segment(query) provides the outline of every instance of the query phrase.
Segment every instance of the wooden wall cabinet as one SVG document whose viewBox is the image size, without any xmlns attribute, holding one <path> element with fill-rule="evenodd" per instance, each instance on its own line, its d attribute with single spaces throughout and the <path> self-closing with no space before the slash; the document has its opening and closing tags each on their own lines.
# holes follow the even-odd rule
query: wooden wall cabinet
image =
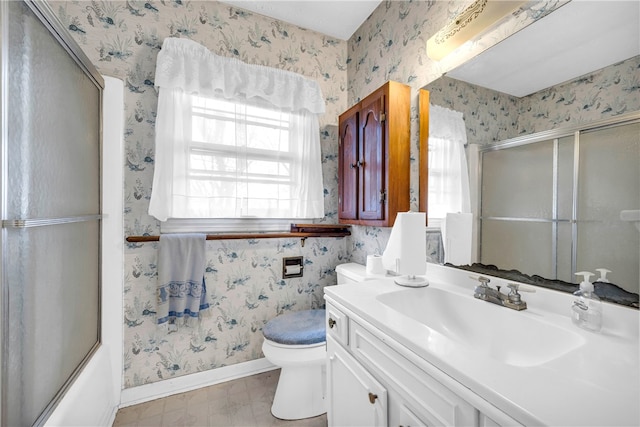
<svg viewBox="0 0 640 427">
<path fill-rule="evenodd" d="M 339 168 L 338 172 L 339 190 L 338 216 L 340 223 L 387 227 L 393 226 L 397 213 L 409 211 L 410 206 L 409 195 L 410 189 L 410 87 L 397 82 L 390 81 L 385 84 L 345 112 L 339 116 Z"/>
</svg>

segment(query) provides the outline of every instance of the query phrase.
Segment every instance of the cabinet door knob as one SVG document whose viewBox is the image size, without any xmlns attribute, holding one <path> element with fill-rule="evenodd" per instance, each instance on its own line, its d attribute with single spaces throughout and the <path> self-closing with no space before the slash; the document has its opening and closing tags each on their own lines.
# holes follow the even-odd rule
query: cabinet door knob
<svg viewBox="0 0 640 427">
<path fill-rule="evenodd" d="M 328 322 L 329 328 L 333 328 L 336 324 L 336 321 L 334 319 L 330 318 L 329 317 Z"/>
<path fill-rule="evenodd" d="M 352 163 L 351 165 L 350 163 L 350 168 L 353 169 L 359 166 L 358 165 L 357 163 Z"/>
<path fill-rule="evenodd" d="M 371 404 L 374 404 L 378 397 L 377 394 L 374 394 L 370 392 L 368 394 L 369 400 Z"/>
</svg>

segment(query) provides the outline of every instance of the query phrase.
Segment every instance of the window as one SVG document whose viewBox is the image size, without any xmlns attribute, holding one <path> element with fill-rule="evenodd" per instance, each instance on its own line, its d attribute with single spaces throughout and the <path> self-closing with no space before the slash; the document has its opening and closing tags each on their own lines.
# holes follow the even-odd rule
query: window
<svg viewBox="0 0 640 427">
<path fill-rule="evenodd" d="M 196 202 L 191 207 L 195 217 L 207 217 L 211 212 L 214 217 L 232 218 L 241 217 L 266 217 L 287 218 L 293 212 L 292 199 L 296 184 L 292 166 L 297 160 L 296 145 L 290 143 L 290 132 L 292 115 L 284 112 L 249 106 L 221 100 L 193 97 L 192 116 L 192 139 L 189 149 L 189 163 L 188 168 L 189 194 L 194 196 Z M 215 195 L 217 204 L 209 209 L 208 200 Z"/>
<path fill-rule="evenodd" d="M 211 224 L 209 219 L 246 230 L 246 221 L 258 219 L 287 219 L 318 218 L 324 216 L 323 193 L 320 156 L 318 114 L 324 111 L 324 102 L 316 83 L 297 74 L 260 66 L 252 66 L 230 58 L 218 57 L 196 43 L 188 40 L 166 39 L 158 59 L 156 83 L 160 88 L 156 129 L 156 165 L 149 212 L 162 221 L 168 221 L 171 231 L 186 230 L 182 228 L 174 229 L 176 221 L 189 224 L 189 229 L 201 229 L 198 224 Z M 218 229 L 215 222 L 207 228 Z M 176 61 L 186 62 L 176 67 Z M 169 230 L 163 223 L 163 231 Z"/>
<path fill-rule="evenodd" d="M 464 146 L 466 142 L 466 131 L 461 113 L 437 106 L 431 105 L 429 111 L 429 165 L 429 187 L 428 191 L 429 209 L 429 223 L 438 225 L 442 223 L 447 213 L 470 212 L 469 180 Z"/>
</svg>

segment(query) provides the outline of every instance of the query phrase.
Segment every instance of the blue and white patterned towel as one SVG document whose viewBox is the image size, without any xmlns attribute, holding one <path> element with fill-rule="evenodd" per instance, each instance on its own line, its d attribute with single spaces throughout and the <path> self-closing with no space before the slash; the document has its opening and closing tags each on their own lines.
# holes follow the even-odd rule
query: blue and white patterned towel
<svg viewBox="0 0 640 427">
<path fill-rule="evenodd" d="M 206 234 L 163 234 L 160 238 L 158 253 L 157 321 L 158 325 L 174 325 L 167 328 L 174 331 L 177 327 L 176 319 L 183 318 L 185 324 L 189 325 L 193 319 L 198 318 L 201 311 L 206 310 L 209 306 L 206 295 L 204 276 L 206 262 L 205 251 Z"/>
</svg>

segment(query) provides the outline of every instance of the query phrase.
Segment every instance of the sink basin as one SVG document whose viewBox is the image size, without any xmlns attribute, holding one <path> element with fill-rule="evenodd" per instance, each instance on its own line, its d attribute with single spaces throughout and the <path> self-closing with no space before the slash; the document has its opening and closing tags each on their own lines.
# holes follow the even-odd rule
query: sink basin
<svg viewBox="0 0 640 427">
<path fill-rule="evenodd" d="M 524 312 L 519 312 L 473 298 L 432 287 L 418 289 L 405 289 L 380 295 L 376 298 L 383 304 L 403 315 L 425 325 L 451 339 L 509 365 L 525 367 L 540 365 L 555 359 L 581 346 L 585 342 L 581 336 L 570 331 L 536 319 Z"/>
</svg>

